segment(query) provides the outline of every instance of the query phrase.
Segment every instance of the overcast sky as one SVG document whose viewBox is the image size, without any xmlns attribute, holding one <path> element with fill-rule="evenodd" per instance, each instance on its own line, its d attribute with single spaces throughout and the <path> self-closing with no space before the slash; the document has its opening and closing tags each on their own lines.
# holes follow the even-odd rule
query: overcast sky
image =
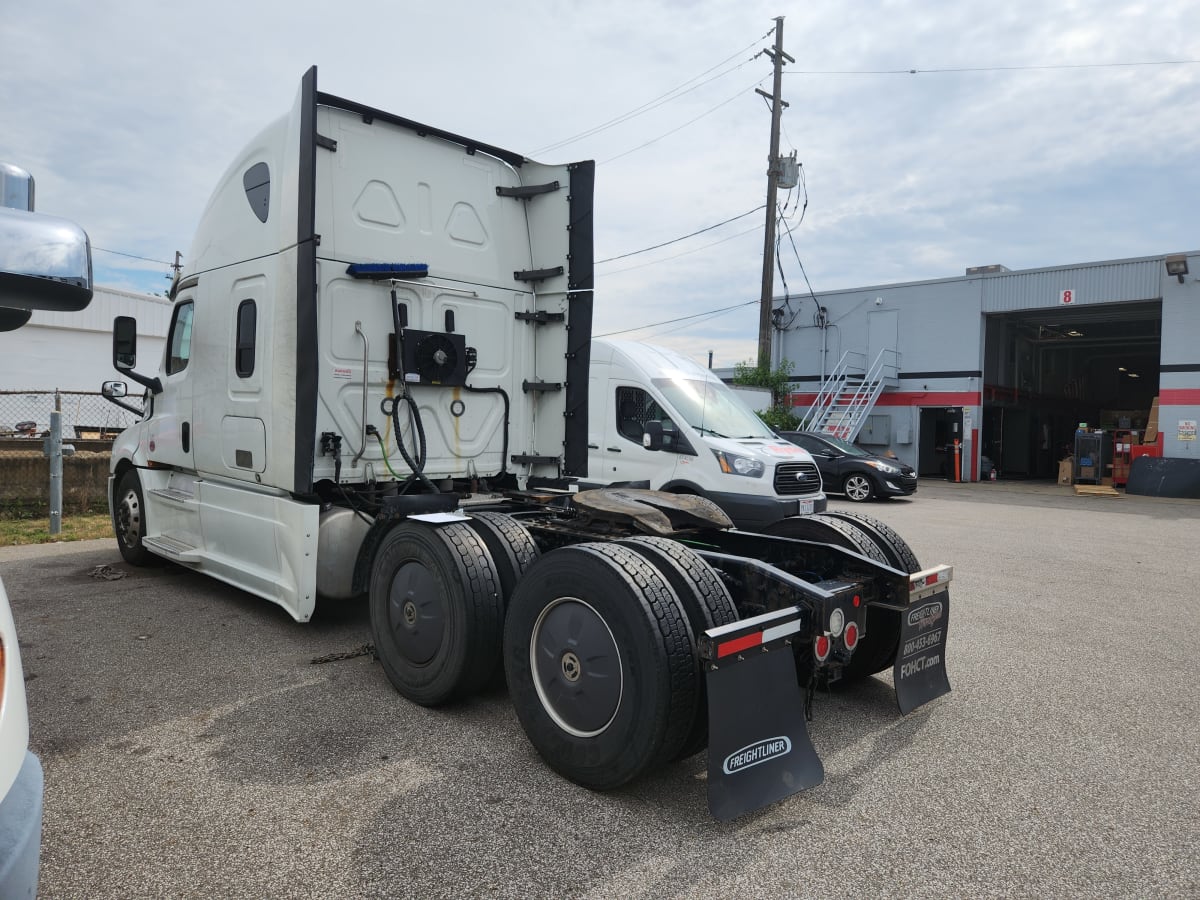
<svg viewBox="0 0 1200 900">
<path fill-rule="evenodd" d="M 790 294 L 806 292 L 801 262 L 815 291 L 960 275 L 967 266 L 1000 263 L 1018 269 L 1200 249 L 1200 165 L 1200 8 L 1196 0 L 983 3 L 718 0 L 567 2 L 307 2 L 46 2 L 9 5 L 0 18 L 0 157 L 35 174 L 38 210 L 75 220 L 91 235 L 98 285 L 162 292 L 175 251 L 188 252 L 193 230 L 218 175 L 260 127 L 289 109 L 305 69 L 318 65 L 320 89 L 550 162 L 597 159 L 595 238 L 598 261 L 661 244 L 754 210 L 765 202 L 770 113 L 755 87 L 770 91 L 771 63 L 757 51 L 772 44 L 773 17 L 784 15 L 784 48 L 797 61 L 785 68 L 782 152 L 796 150 L 807 182 L 808 209 L 800 221 L 801 191 L 788 194 L 780 257 Z M 596 335 L 753 302 L 761 291 L 764 214 L 757 211 L 699 236 L 597 266 Z M 753 303 L 722 313 L 626 333 L 726 366 L 756 354 L 758 310 Z M 666 95 L 666 101 L 611 127 L 595 130 Z"/>
</svg>

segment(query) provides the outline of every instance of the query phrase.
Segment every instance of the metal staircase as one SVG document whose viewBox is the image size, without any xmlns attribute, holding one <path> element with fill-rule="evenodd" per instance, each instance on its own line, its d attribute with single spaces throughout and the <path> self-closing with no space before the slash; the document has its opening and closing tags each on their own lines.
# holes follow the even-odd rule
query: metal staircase
<svg viewBox="0 0 1200 900">
<path fill-rule="evenodd" d="M 805 415 L 803 427 L 807 430 L 824 432 L 849 441 L 855 440 L 883 390 L 898 385 L 899 353 L 891 349 L 883 349 L 868 366 L 866 353 L 854 351 L 845 352 L 831 374 L 827 377 Z"/>
</svg>

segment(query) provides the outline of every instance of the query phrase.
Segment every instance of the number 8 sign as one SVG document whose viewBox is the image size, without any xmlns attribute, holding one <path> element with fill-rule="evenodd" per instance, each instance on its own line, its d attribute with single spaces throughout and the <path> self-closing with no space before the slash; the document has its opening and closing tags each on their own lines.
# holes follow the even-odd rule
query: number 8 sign
<svg viewBox="0 0 1200 900">
<path fill-rule="evenodd" d="M 1074 291 L 1070 289 L 1060 291 L 1060 305 L 1069 305 L 1073 304 L 1075 297 Z"/>
</svg>

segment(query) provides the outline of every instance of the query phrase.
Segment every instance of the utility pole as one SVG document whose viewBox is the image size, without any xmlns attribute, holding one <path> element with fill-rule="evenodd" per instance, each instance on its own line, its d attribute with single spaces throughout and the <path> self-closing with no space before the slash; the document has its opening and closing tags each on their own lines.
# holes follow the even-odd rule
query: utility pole
<svg viewBox="0 0 1200 900">
<path fill-rule="evenodd" d="M 766 223 L 764 247 L 758 347 L 758 366 L 765 371 L 769 370 L 771 362 L 771 327 L 774 275 L 774 248 L 776 232 L 776 205 L 780 171 L 779 148 L 781 110 L 789 105 L 781 98 L 783 60 L 794 63 L 795 59 L 783 51 L 783 27 L 784 17 L 775 17 L 775 48 L 763 50 L 774 62 L 773 92 L 770 96 L 757 87 L 755 91 L 770 101 L 772 109 L 766 211 Z"/>
</svg>

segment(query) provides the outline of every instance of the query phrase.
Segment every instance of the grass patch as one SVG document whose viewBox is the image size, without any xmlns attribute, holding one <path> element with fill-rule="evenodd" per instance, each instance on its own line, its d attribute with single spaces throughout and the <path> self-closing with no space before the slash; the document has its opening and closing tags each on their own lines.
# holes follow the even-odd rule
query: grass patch
<svg viewBox="0 0 1200 900">
<path fill-rule="evenodd" d="M 113 537 L 112 521 L 106 513 L 63 514 L 60 535 L 49 535 L 49 516 L 33 518 L 22 515 L 15 517 L 0 515 L 0 546 L 10 546 Z"/>
</svg>

